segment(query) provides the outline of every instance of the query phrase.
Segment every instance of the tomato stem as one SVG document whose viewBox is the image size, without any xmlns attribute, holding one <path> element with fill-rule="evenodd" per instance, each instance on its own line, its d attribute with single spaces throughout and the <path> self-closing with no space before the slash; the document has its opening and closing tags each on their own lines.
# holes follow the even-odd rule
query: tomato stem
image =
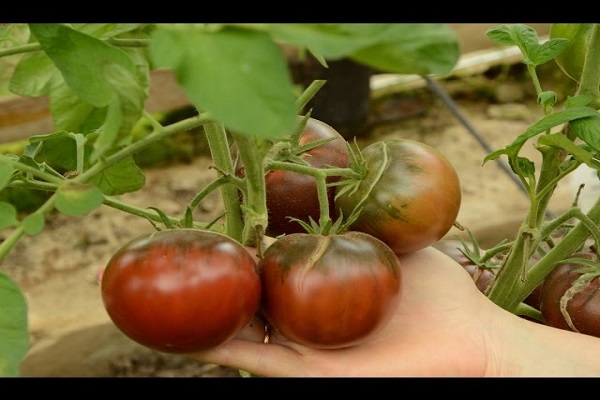
<svg viewBox="0 0 600 400">
<path fill-rule="evenodd" d="M 266 193 L 265 170 L 263 161 L 263 157 L 257 145 L 254 137 L 232 131 L 232 135 L 237 145 L 240 157 L 245 169 L 246 189 L 246 196 L 244 199 L 243 227 L 241 243 L 245 245 L 259 245 L 256 242 L 265 231 L 268 224 L 268 212 L 266 202 Z"/>
<path fill-rule="evenodd" d="M 233 176 L 235 171 L 227 136 L 224 127 L 221 123 L 209 122 L 204 125 L 204 127 L 211 154 L 212 159 L 218 170 Z M 234 185 L 220 185 L 225 215 L 225 233 L 229 236 L 238 241 L 242 240 L 243 225 L 240 205 L 238 188 Z"/>
</svg>

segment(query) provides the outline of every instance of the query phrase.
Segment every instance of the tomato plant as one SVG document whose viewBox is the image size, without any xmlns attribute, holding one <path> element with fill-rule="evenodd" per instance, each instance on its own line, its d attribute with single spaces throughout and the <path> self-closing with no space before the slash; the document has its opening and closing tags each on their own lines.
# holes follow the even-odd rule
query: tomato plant
<svg viewBox="0 0 600 400">
<path fill-rule="evenodd" d="M 106 309 L 113 322 L 123 333 L 136 342 L 159 351 L 174 353 L 192 352 L 216 346 L 230 339 L 251 320 L 258 308 L 261 294 L 261 285 L 254 258 L 245 247 L 225 235 L 216 232 L 193 229 L 172 229 L 141 236 L 126 244 L 111 257 L 104 271 L 101 282 L 101 294 Z"/>
<path fill-rule="evenodd" d="M 587 251 L 575 254 L 572 258 L 560 262 L 545 279 L 540 294 L 540 308 L 546 324 L 557 328 L 574 331 L 594 336 L 600 337 L 600 268 L 594 253 Z"/>
<path fill-rule="evenodd" d="M 407 139 L 386 139 L 369 145 L 361 151 L 363 174 L 356 185 L 340 186 L 334 202 L 344 216 L 359 210 L 358 218 L 351 224 L 351 229 L 368 233 L 382 240 L 398 254 L 416 251 L 431 245 L 443 237 L 455 223 L 461 205 L 461 189 L 458 175 L 452 164 L 437 150 L 427 144 Z"/>
<path fill-rule="evenodd" d="M 324 236 L 342 231 L 344 224 L 332 204 L 333 184 L 342 179 L 359 178 L 348 166 L 347 145 L 330 126 L 309 118 L 311 111 L 305 108 L 325 82 L 319 80 L 299 89 L 291 79 L 286 56 L 290 47 L 323 63 L 343 59 L 380 71 L 424 75 L 449 73 L 460 55 L 455 31 L 442 24 L 0 24 L 0 57 L 18 56 L 6 86 L 15 96 L 49 98 L 54 131 L 29 138 L 22 152 L 0 156 L 0 190 L 24 189 L 48 194 L 25 214 L 19 214 L 9 195 L 0 204 L 0 229 L 8 229 L 0 246 L 2 260 L 23 236 L 35 236 L 45 228 L 46 218 L 56 212 L 73 217 L 84 217 L 103 205 L 150 221 L 158 233 L 128 245 L 112 258 L 101 279 L 106 307 L 116 324 L 134 339 L 161 351 L 185 351 L 220 344 L 234 333 L 253 310 L 256 295 L 249 258 L 240 248 L 257 248 L 259 256 L 267 234 L 287 233 L 304 228 Z M 122 195 L 140 190 L 146 184 L 144 170 L 136 164 L 140 152 L 159 148 L 164 141 L 181 132 L 204 135 L 217 178 L 198 189 L 176 215 L 149 205 L 137 206 L 123 200 Z M 151 73 L 158 69 L 169 69 L 198 113 L 174 122 L 165 122 L 146 111 Z M 224 211 L 219 219 L 206 221 L 196 212 L 208 195 L 218 190 Z M 23 346 L 0 346 L 0 367 L 6 362 L 12 372 L 24 354 Z M 23 310 L 17 296 L 0 295 L 1 308 Z M 158 292 L 155 285 L 167 280 L 177 287 L 176 293 Z M 246 269 L 246 279 L 236 275 L 235 259 Z M 134 135 L 134 128 L 141 124 L 149 128 L 143 135 Z M 236 174 L 237 156 L 244 169 L 243 175 Z M 218 274 L 212 285 L 203 273 Z M 282 195 L 282 182 L 290 183 Z M 225 288 L 237 291 L 235 299 Z M 136 282 L 145 288 L 136 292 Z M 28 332 L 20 325 L 22 337 Z M 8 340 L 0 333 L 0 343 Z"/>
<path fill-rule="evenodd" d="M 270 324 L 288 339 L 315 348 L 340 348 L 358 344 L 385 326 L 395 311 L 401 298 L 402 286 L 400 263 L 394 252 L 382 242 L 370 235 L 359 232 L 347 232 L 342 234 L 324 235 L 305 233 L 296 233 L 283 236 L 268 247 L 259 263 L 259 268 L 263 290 L 261 309 Z"/>
<path fill-rule="evenodd" d="M 256 290 L 266 297 L 257 304 L 273 326 L 294 341 L 326 348 L 354 345 L 383 327 L 401 298 L 402 273 L 395 253 L 412 252 L 437 243 L 455 223 L 461 202 L 461 186 L 455 170 L 433 147 L 409 140 L 382 140 L 331 158 L 330 147 L 341 140 L 300 138 L 305 126 L 321 125 L 310 119 L 309 101 L 326 82 L 316 82 L 300 90 L 291 81 L 285 54 L 285 45 L 309 53 L 326 66 L 328 60 L 348 59 L 382 72 L 427 76 L 448 74 L 458 61 L 459 47 L 453 32 L 444 24 L 29 24 L 23 37 L 13 35 L 9 25 L 0 25 L 0 57 L 19 56 L 7 86 L 15 96 L 49 98 L 54 131 L 28 138 L 21 152 L 0 155 L 0 190 L 23 189 L 45 192 L 37 208 L 22 214 L 8 195 L 0 203 L 0 229 L 6 230 L 0 245 L 1 261 L 23 237 L 38 235 L 55 213 L 81 218 L 104 206 L 146 219 L 158 232 L 114 255 L 104 273 L 100 287 L 115 324 L 146 345 L 162 351 L 186 351 L 214 346 L 229 339 L 256 310 Z M 600 171 L 600 70 L 600 26 L 592 24 L 579 79 L 564 104 L 557 104 L 558 94 L 545 89 L 536 72 L 539 66 L 568 54 L 569 39 L 555 36 L 542 43 L 532 29 L 521 24 L 495 26 L 486 33 L 495 44 L 519 47 L 544 115 L 504 147 L 487 154 L 483 163 L 505 156 L 531 202 L 514 239 L 472 254 L 478 269 L 489 260 L 501 260 L 498 272 L 484 292 L 493 303 L 515 314 L 528 315 L 532 307 L 525 302 L 540 284 L 549 291 L 544 278 L 588 241 L 600 242 L 600 200 L 584 212 L 575 205 L 559 216 L 548 216 L 548 206 L 559 183 L 582 164 Z M 182 131 L 205 135 L 216 177 L 195 192 L 177 213 L 129 203 L 122 195 L 141 190 L 146 183 L 143 169 L 136 164 L 135 155 Z M 170 69 L 198 113 L 173 123 L 163 123 L 146 111 L 151 73 L 155 69 Z M 0 321 L 0 375 L 15 371 L 26 350 L 26 308 L 12 281 L 1 279 L 11 294 L 0 293 L 0 305 L 21 317 Z M 146 283 L 148 292 L 164 276 L 181 285 L 177 299 L 162 291 L 150 314 L 147 307 L 155 301 L 139 295 L 132 283 Z M 217 220 L 202 220 L 195 211 L 208 195 L 219 190 L 224 211 Z M 281 184 L 270 186 L 270 179 L 279 182 L 290 172 L 306 176 L 310 189 L 293 182 L 280 201 L 272 202 Z M 245 264 L 248 281 L 260 282 L 260 290 L 233 277 L 240 266 Z M 520 153 L 526 143 L 542 155 L 538 165 Z M 286 233 L 262 253 L 267 232 Z M 137 138 L 131 131 L 140 121 L 150 127 L 149 133 Z M 193 231 L 214 239 L 215 247 L 204 247 Z M 290 199 L 301 199 L 310 214 L 299 214 Z M 210 283 L 201 272 L 215 271 L 217 258 L 219 279 Z M 258 265 L 244 247 L 256 247 L 261 270 Z M 236 289 L 235 298 L 220 288 L 220 281 Z M 318 294 L 307 298 L 296 289 L 309 287 Z M 237 175 L 233 146 L 245 171 Z M 347 328 L 330 332 L 333 321 Z M 352 308 L 352 313 L 341 313 L 340 303 Z M 277 219 L 289 222 L 279 231 Z M 147 262 L 138 264 L 136 256 L 146 257 Z M 290 233 L 289 226 L 307 231 Z M 136 307 L 114 307 L 118 302 Z M 149 329 L 138 331 L 133 322 Z M 243 305 L 235 302 L 248 295 Z M 204 284 L 202 292 L 192 286 Z M 12 338 L 14 329 L 21 340 Z"/>
</svg>

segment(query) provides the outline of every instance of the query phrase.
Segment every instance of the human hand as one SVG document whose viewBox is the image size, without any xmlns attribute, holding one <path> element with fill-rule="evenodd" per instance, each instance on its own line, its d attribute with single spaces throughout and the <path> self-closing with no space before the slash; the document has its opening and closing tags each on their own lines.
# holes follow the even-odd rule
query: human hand
<svg viewBox="0 0 600 400">
<path fill-rule="evenodd" d="M 275 331 L 270 332 L 268 343 L 264 343 L 265 331 L 263 322 L 258 316 L 235 338 L 217 347 L 189 355 L 195 359 L 239 369 L 261 376 L 337 376 L 536 376 L 593 374 L 599 370 L 597 355 L 590 354 L 589 347 L 600 348 L 597 338 L 552 328 L 523 319 L 498 307 L 479 291 L 468 272 L 450 257 L 434 248 L 428 248 L 417 252 L 400 256 L 403 285 L 402 298 L 396 314 L 383 330 L 363 344 L 346 348 L 331 350 L 312 349 L 287 340 Z M 560 346 L 571 346 L 567 350 Z"/>
</svg>

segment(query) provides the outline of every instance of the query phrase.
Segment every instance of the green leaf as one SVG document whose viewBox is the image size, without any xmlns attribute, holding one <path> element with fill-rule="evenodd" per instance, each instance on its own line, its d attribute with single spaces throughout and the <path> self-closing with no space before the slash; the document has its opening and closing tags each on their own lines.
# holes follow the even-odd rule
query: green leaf
<svg viewBox="0 0 600 400">
<path fill-rule="evenodd" d="M 75 170 L 77 165 L 76 154 L 76 146 L 75 142 L 68 132 L 64 131 L 58 131 L 50 134 L 33 136 L 29 139 L 30 145 L 41 144 L 37 151 L 37 156 L 39 160 L 42 160 L 54 167 L 60 167 L 66 170 Z"/>
<path fill-rule="evenodd" d="M 121 24 L 111 23 L 107 24 L 91 23 L 83 23 L 81 24 L 73 24 L 72 27 L 76 30 L 98 38 L 108 38 L 113 37 L 129 32 L 136 30 L 145 25 L 143 24 Z"/>
<path fill-rule="evenodd" d="M 31 24 L 31 30 L 42 46 L 44 51 L 58 69 L 68 88 L 59 79 L 54 79 L 43 88 L 50 93 L 51 109 L 57 129 L 83 133 L 87 133 L 98 130 L 103 136 L 96 142 L 97 146 L 91 156 L 92 163 L 114 145 L 119 143 L 130 134 L 132 128 L 142 114 L 148 94 L 149 80 L 149 68 L 147 60 L 140 51 L 134 50 L 126 51 L 108 44 L 101 40 L 61 24 Z"/>
<path fill-rule="evenodd" d="M 486 31 L 486 34 L 491 41 L 498 45 L 511 46 L 515 45 L 522 49 L 532 45 L 537 45 L 539 41 L 536 31 L 529 26 L 522 24 L 503 24 L 491 28 Z"/>
<path fill-rule="evenodd" d="M 42 231 L 45 225 L 45 219 L 43 214 L 37 213 L 32 213 L 27 216 L 22 222 L 23 228 L 26 234 L 32 236 L 36 235 Z"/>
<path fill-rule="evenodd" d="M 565 108 L 570 108 L 581 107 L 589 105 L 594 99 L 594 97 L 590 95 L 577 95 L 575 96 L 568 96 L 566 101 L 565 102 Z"/>
<path fill-rule="evenodd" d="M 42 52 L 24 54 L 14 70 L 9 83 L 9 90 L 18 95 L 25 97 L 36 97 L 50 94 L 52 88 L 63 81 L 59 71 L 48 56 Z"/>
<path fill-rule="evenodd" d="M 16 208 L 11 204 L 7 202 L 0 201 L 0 230 L 6 229 L 6 228 L 18 225 L 17 212 Z"/>
<path fill-rule="evenodd" d="M 229 28 L 213 32 L 190 30 L 169 30 L 160 26 L 152 36 L 150 51 L 154 64 L 159 67 L 173 69 L 178 81 L 184 89 L 186 94 L 198 109 L 209 112 L 229 129 L 245 134 L 268 138 L 276 138 L 283 137 L 294 128 L 296 121 L 295 94 L 289 70 L 280 48 L 273 42 L 268 34 L 244 29 Z"/>
<path fill-rule="evenodd" d="M 460 55 L 458 40 L 454 31 L 446 25 L 442 24 L 393 24 L 386 36 L 386 40 L 358 51 L 350 55 L 350 58 L 379 70 L 392 73 L 428 75 L 433 74 L 445 74 L 450 72 L 456 64 Z"/>
<path fill-rule="evenodd" d="M 538 46 L 532 46 L 531 51 L 528 58 L 536 65 L 540 65 L 552 60 L 557 56 L 568 46 L 569 40 L 565 39 L 551 39 L 542 44 Z"/>
<path fill-rule="evenodd" d="M 540 143 L 546 145 L 566 150 L 568 153 L 572 155 L 579 161 L 586 164 L 590 167 L 600 170 L 600 162 L 596 159 L 595 159 L 593 154 L 578 146 L 562 134 L 558 133 L 547 135 L 540 137 Z"/>
<path fill-rule="evenodd" d="M 6 158 L 3 155 L 0 159 L 0 190 L 4 188 L 10 181 L 13 175 L 14 169 L 13 162 Z"/>
<path fill-rule="evenodd" d="M 269 29 L 274 38 L 301 48 L 306 47 L 316 55 L 329 59 L 338 59 L 347 57 L 382 71 L 407 74 L 440 74 L 450 72 L 455 65 L 460 55 L 458 40 L 454 31 L 447 24 L 432 24 L 423 23 L 419 24 L 270 24 Z"/>
<path fill-rule="evenodd" d="M 122 111 L 120 106 L 120 102 L 118 98 L 114 98 L 108 106 L 105 120 L 98 132 L 99 136 L 95 142 L 93 151 L 90 158 L 90 163 L 100 159 L 98 158 L 108 151 L 117 140 L 120 127 L 122 123 L 123 117 Z"/>
<path fill-rule="evenodd" d="M 80 216 L 85 215 L 97 208 L 103 203 L 104 196 L 101 190 L 95 186 L 83 184 L 78 184 L 73 182 L 69 182 L 57 188 L 55 207 L 62 213 L 69 216 Z"/>
<path fill-rule="evenodd" d="M 19 376 L 19 369 L 22 361 L 26 355 L 30 345 L 29 338 L 27 312 L 28 312 L 26 299 L 23 293 L 17 284 L 8 276 L 0 272 L 0 303 L 2 307 L 0 314 L 0 376 L 7 377 L 14 377 Z"/>
<path fill-rule="evenodd" d="M 512 143 L 503 149 L 500 149 L 491 153 L 485 157 L 484 162 L 495 159 L 504 154 L 506 154 L 510 157 L 516 155 L 526 141 L 539 133 L 548 131 L 554 127 L 581 118 L 597 115 L 597 111 L 589 107 L 575 107 L 563 110 L 547 115 L 541 119 L 516 138 Z"/>
<path fill-rule="evenodd" d="M 596 151 L 600 152 L 600 116 L 597 114 L 590 117 L 582 118 L 574 120 L 570 122 L 570 127 L 572 131 L 579 138 L 587 144 Z"/>
<path fill-rule="evenodd" d="M 330 59 L 337 59 L 345 57 L 361 49 L 378 43 L 381 38 L 384 37 L 391 24 L 313 24 L 307 23 L 295 24 L 270 24 L 267 26 L 274 39 L 301 48 L 307 48 L 318 56 L 320 56 Z"/>
<path fill-rule="evenodd" d="M 145 184 L 145 177 L 142 170 L 136 165 L 133 157 L 127 157 L 108 168 L 101 173 L 93 177 L 89 182 L 97 186 L 105 195 L 112 196 L 136 191 L 142 188 Z"/>
<path fill-rule="evenodd" d="M 115 95 L 115 90 L 105 78 L 109 75 L 107 69 L 111 64 L 117 64 L 130 71 L 131 78 L 135 80 L 133 63 L 126 53 L 119 49 L 109 45 L 98 39 L 60 24 L 29 24 L 31 32 L 36 38 L 45 52 L 52 60 L 61 73 L 65 81 L 82 100 L 97 107 L 105 107 Z"/>
<path fill-rule="evenodd" d="M 54 126 L 57 131 L 63 131 L 87 133 L 101 125 L 106 112 L 106 108 L 99 109 L 88 103 L 82 101 L 72 89 L 66 85 L 62 84 L 55 87 L 49 94 L 50 104 L 50 108 L 53 118 Z"/>
<path fill-rule="evenodd" d="M 487 30 L 486 34 L 495 44 L 509 46 L 518 46 L 524 57 L 523 63 L 537 66 L 547 62 L 553 59 L 562 52 L 564 48 L 568 45 L 568 41 L 563 39 L 557 39 L 549 40 L 541 45 L 536 31 L 532 27 L 522 24 L 502 24 Z"/>
</svg>

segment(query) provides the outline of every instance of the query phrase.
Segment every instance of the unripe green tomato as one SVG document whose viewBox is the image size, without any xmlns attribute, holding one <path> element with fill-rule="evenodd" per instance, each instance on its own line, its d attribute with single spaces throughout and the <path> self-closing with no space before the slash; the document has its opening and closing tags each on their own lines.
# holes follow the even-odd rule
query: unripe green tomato
<svg viewBox="0 0 600 400">
<path fill-rule="evenodd" d="M 593 24 L 557 23 L 550 26 L 550 39 L 563 38 L 570 40 L 567 46 L 555 59 L 556 63 L 563 72 L 572 79 L 578 82 L 580 81 L 588 45 L 591 35 Z"/>
</svg>

